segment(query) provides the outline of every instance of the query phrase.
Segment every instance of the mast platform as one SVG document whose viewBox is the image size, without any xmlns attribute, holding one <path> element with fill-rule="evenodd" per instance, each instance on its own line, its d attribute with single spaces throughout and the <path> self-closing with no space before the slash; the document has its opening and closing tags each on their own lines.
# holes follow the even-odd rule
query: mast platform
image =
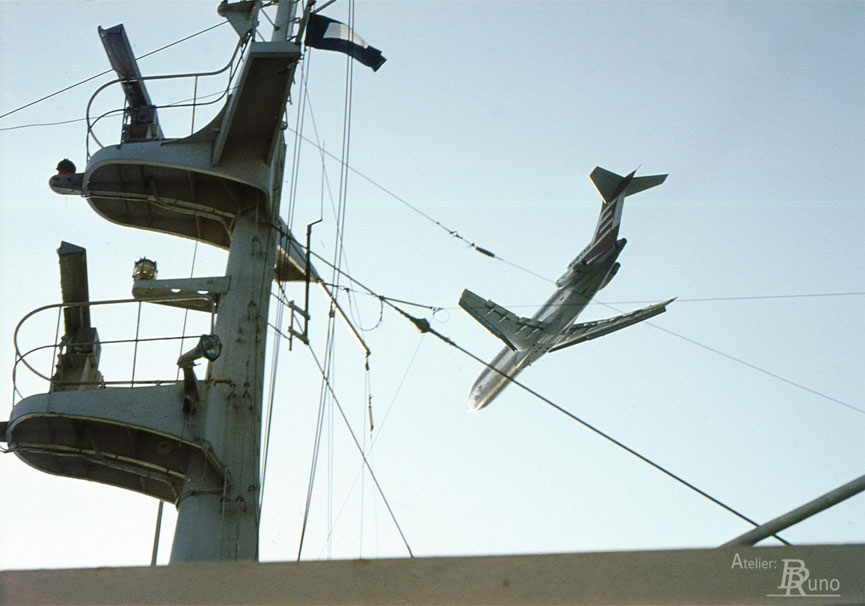
<svg viewBox="0 0 865 606">
<path fill-rule="evenodd" d="M 225 473 L 222 464 L 206 443 L 189 433 L 187 417 L 183 413 L 184 389 L 182 383 L 127 389 L 107 389 L 54 392 L 27 397 L 14 407 L 6 432 L 7 445 L 22 461 L 43 472 L 102 483 L 134 491 L 175 504 L 181 499 L 186 469 L 193 462 L 203 462 L 213 484 L 222 485 Z M 207 398 L 207 383 L 199 386 L 201 398 Z"/>
<path fill-rule="evenodd" d="M 150 129 L 141 137 L 132 136 L 127 128 L 119 144 L 103 146 L 89 157 L 84 173 L 52 175 L 48 184 L 58 194 L 83 196 L 100 216 L 119 225 L 189 238 L 225 249 L 230 247 L 234 222 L 238 213 L 253 210 L 261 222 L 272 222 L 280 236 L 275 278 L 280 281 L 306 280 L 306 264 L 303 248 L 291 235 L 276 211 L 281 193 L 285 146 L 282 135 L 286 103 L 300 54 L 300 48 L 290 41 L 251 43 L 234 91 L 223 108 L 209 124 L 185 138 L 165 139 L 161 130 Z M 94 139 L 93 126 L 88 117 L 88 137 Z M 141 90 L 148 78 L 139 78 Z M 121 79 L 113 84 L 127 83 Z"/>
<path fill-rule="evenodd" d="M 296 242 L 279 213 L 285 162 L 285 110 L 300 55 L 299 35 L 291 35 L 298 0 L 281 0 L 273 37 L 269 42 L 253 42 L 261 1 L 222 3 L 219 11 L 238 32 L 239 40 L 229 64 L 217 72 L 142 77 L 122 24 L 99 32 L 108 57 L 119 78 L 94 92 L 87 109 L 87 165 L 80 174 L 69 160 L 62 161 L 48 183 L 56 193 L 82 196 L 101 217 L 123 226 L 183 237 L 229 250 L 225 276 L 157 281 L 154 261 L 138 260 L 153 267 L 134 273 L 133 300 L 88 302 L 84 262 L 64 261 L 64 253 L 84 256 L 81 247 L 61 247 L 61 275 L 69 278 L 63 304 L 43 307 L 27 316 L 56 307 L 56 334 L 65 311 L 66 333 L 51 344 L 20 349 L 16 327 L 16 360 L 50 385 L 47 393 L 25 396 L 16 383 L 10 420 L 0 423 L 0 439 L 26 463 L 45 472 L 89 480 L 140 492 L 177 505 L 178 517 L 171 558 L 173 562 L 257 559 L 259 536 L 261 407 L 272 281 L 303 280 L 318 280 L 307 251 Z M 227 73 L 225 105 L 206 126 L 183 138 L 167 138 L 158 120 L 172 105 L 155 106 L 145 87 L 147 80 L 194 77 L 197 95 L 199 77 Z M 194 348 L 183 352 L 186 335 L 139 338 L 142 305 L 154 304 L 210 313 L 210 322 Z M 129 302 L 137 306 L 137 317 L 123 327 L 135 330 L 135 338 L 104 340 L 88 322 L 92 305 Z M 97 367 L 105 345 L 125 347 L 132 352 L 131 372 L 118 380 L 105 380 L 119 373 Z M 111 86 L 121 87 L 126 104 L 91 121 L 90 109 L 97 94 Z M 124 116 L 118 144 L 102 145 L 92 126 L 110 114 Z M 179 338 L 182 353 L 162 349 L 142 366 L 138 346 L 176 345 Z M 135 370 L 151 372 L 161 364 L 168 365 L 174 378 L 142 381 Z M 202 357 L 206 363 L 197 378 L 194 366 Z M 117 367 L 117 355 L 102 359 Z M 91 139 L 100 146 L 91 156 Z M 191 103 L 193 122 L 198 98 Z"/>
</svg>

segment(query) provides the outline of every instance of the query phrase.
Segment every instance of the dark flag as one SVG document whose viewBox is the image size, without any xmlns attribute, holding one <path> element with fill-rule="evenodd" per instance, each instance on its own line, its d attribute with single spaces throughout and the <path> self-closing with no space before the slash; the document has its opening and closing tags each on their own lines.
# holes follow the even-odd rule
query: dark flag
<svg viewBox="0 0 865 606">
<path fill-rule="evenodd" d="M 316 14 L 311 14 L 306 27 L 305 45 L 311 47 L 342 52 L 349 55 L 363 64 L 377 71 L 386 60 L 378 49 L 368 45 L 365 41 L 346 25 L 338 21 Z"/>
</svg>

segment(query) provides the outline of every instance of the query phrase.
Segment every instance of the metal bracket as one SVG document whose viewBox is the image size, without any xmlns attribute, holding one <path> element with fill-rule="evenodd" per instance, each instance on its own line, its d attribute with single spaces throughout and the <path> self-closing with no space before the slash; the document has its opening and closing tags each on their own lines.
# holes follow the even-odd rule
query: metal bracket
<svg viewBox="0 0 865 606">
<path fill-rule="evenodd" d="M 289 325 L 289 349 L 291 350 L 294 336 L 299 339 L 306 345 L 309 346 L 308 333 L 309 314 L 308 311 L 297 306 L 292 299 L 287 303 L 291 311 L 291 315 Z M 300 317 L 299 322 L 302 322 L 302 330 L 295 329 L 295 315 Z"/>
<path fill-rule="evenodd" d="M 258 13 L 260 6 L 259 2 L 252 0 L 243 0 L 236 2 L 229 3 L 224 0 L 217 8 L 218 14 L 227 19 L 240 37 L 244 38 L 252 32 L 257 27 L 258 21 Z"/>
<path fill-rule="evenodd" d="M 139 280 L 134 283 L 132 290 L 133 297 L 137 299 L 156 297 L 167 297 L 173 295 L 192 297 L 203 294 L 207 295 L 218 304 L 220 297 L 229 291 L 231 277 L 225 276 L 195 278 Z M 211 305 L 203 298 L 195 299 L 161 302 L 162 304 L 200 311 L 211 312 Z"/>
</svg>

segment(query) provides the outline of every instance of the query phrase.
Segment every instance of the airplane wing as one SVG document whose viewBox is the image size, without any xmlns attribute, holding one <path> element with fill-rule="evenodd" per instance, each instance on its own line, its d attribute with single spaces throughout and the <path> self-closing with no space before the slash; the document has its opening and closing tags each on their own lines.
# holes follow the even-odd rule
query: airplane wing
<svg viewBox="0 0 865 606">
<path fill-rule="evenodd" d="M 468 290 L 464 290 L 458 304 L 477 320 L 492 333 L 499 338 L 512 350 L 527 349 L 536 343 L 540 335 L 546 326 L 545 322 L 517 316 L 503 307 L 490 300 L 486 300 Z"/>
<path fill-rule="evenodd" d="M 555 351 L 608 334 L 650 318 L 666 311 L 666 306 L 675 299 L 670 299 L 626 314 L 606 319 L 584 323 L 574 324 L 565 329 L 559 342 L 548 351 Z"/>
</svg>

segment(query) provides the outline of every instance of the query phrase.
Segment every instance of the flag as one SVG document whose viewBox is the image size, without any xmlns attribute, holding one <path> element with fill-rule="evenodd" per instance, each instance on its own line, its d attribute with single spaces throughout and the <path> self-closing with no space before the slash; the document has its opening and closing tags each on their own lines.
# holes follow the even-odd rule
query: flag
<svg viewBox="0 0 865 606">
<path fill-rule="evenodd" d="M 316 14 L 311 14 L 307 23 L 305 43 L 307 47 L 317 48 L 342 52 L 349 55 L 363 64 L 377 71 L 386 60 L 378 49 L 368 45 L 365 41 L 346 25 L 338 21 Z"/>
</svg>

